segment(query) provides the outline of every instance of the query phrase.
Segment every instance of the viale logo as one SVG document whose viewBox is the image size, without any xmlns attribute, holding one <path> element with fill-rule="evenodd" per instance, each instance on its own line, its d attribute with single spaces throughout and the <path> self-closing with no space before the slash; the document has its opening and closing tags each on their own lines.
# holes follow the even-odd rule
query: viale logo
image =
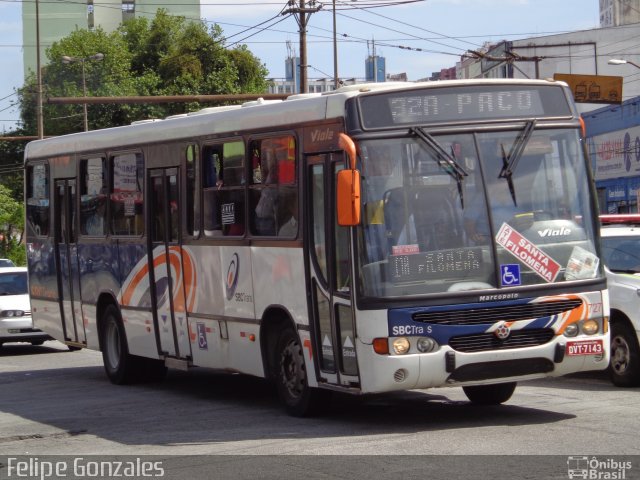
<svg viewBox="0 0 640 480">
<path fill-rule="evenodd" d="M 558 229 L 549 228 L 542 230 L 538 230 L 537 234 L 538 233 L 540 237 L 550 237 L 567 236 L 573 232 L 570 228 L 562 227 Z"/>
</svg>

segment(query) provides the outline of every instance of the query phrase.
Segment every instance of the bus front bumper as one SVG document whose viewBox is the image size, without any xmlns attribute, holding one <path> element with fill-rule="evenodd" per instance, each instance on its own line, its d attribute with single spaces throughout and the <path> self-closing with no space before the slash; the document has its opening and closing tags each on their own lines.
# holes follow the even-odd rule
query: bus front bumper
<svg viewBox="0 0 640 480">
<path fill-rule="evenodd" d="M 582 371 L 606 369 L 609 362 L 609 333 L 579 339 L 557 336 L 546 344 L 533 347 L 466 353 L 453 350 L 449 345 L 443 345 L 436 352 L 426 353 L 411 353 L 404 355 L 380 355 L 374 352 L 371 345 L 359 344 L 358 362 L 369 366 L 361 372 L 361 388 L 363 393 L 373 393 L 393 390 L 422 389 L 435 387 L 491 384 L 561 376 Z M 568 342 L 595 342 L 602 346 L 601 353 L 577 354 L 575 348 L 568 350 Z"/>
</svg>

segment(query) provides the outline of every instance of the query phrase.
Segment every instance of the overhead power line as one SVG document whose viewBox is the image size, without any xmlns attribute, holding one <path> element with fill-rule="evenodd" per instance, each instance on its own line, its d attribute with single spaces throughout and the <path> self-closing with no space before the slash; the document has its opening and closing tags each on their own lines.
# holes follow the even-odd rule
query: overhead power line
<svg viewBox="0 0 640 480">
<path fill-rule="evenodd" d="M 263 93 L 259 94 L 229 94 L 207 95 L 181 95 L 159 96 L 117 96 L 101 97 L 97 96 L 93 97 L 50 97 L 46 99 L 46 103 L 51 104 L 129 104 L 160 103 L 188 103 L 192 102 L 207 103 L 218 103 L 234 101 L 247 101 L 256 100 L 261 97 L 266 100 L 279 99 L 285 99 L 291 94 L 274 94 Z"/>
</svg>

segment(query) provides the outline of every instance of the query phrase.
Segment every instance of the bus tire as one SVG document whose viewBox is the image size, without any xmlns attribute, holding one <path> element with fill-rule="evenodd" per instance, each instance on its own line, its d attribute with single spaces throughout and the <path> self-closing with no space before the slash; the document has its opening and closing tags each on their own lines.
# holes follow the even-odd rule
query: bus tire
<svg viewBox="0 0 640 480">
<path fill-rule="evenodd" d="M 286 410 L 290 415 L 298 417 L 311 416 L 320 413 L 330 402 L 330 391 L 309 387 L 302 346 L 296 333 L 292 328 L 288 327 L 281 332 L 277 342 L 275 361 L 275 379 L 278 395 Z"/>
<path fill-rule="evenodd" d="M 638 343 L 638 339 L 635 331 L 629 324 L 618 321 L 611 324 L 611 347 L 609 371 L 610 377 L 613 384 L 619 387 L 634 387 L 640 385 L 640 349 Z"/>
<path fill-rule="evenodd" d="M 112 383 L 120 385 L 133 383 L 137 380 L 140 366 L 137 358 L 129 354 L 125 331 L 119 311 L 114 305 L 109 305 L 104 312 L 102 326 L 102 352 L 104 368 L 108 378 Z"/>
<path fill-rule="evenodd" d="M 462 388 L 467 397 L 472 403 L 480 405 L 496 405 L 501 404 L 509 400 L 514 393 L 517 383 L 515 382 L 508 383 L 506 383 L 487 385 L 467 386 Z"/>
</svg>

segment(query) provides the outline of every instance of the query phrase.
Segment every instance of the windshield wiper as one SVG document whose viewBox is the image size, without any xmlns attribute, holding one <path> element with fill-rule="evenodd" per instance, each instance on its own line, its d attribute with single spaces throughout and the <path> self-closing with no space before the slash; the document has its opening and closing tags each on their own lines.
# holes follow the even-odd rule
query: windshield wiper
<svg viewBox="0 0 640 480">
<path fill-rule="evenodd" d="M 452 146 L 450 155 L 433 136 L 420 127 L 414 127 L 409 130 L 420 138 L 428 148 L 434 155 L 433 159 L 443 170 L 456 180 L 462 208 L 464 208 L 464 204 L 462 184 L 464 177 L 468 175 L 457 160 Z"/>
<path fill-rule="evenodd" d="M 536 119 L 527 122 L 523 130 L 517 136 L 508 154 L 505 151 L 504 144 L 501 143 L 503 166 L 498 178 L 504 178 L 507 180 L 510 192 L 515 206 L 517 206 L 515 191 L 512 177 L 518 162 L 521 157 L 534 129 L 536 124 Z"/>
</svg>

